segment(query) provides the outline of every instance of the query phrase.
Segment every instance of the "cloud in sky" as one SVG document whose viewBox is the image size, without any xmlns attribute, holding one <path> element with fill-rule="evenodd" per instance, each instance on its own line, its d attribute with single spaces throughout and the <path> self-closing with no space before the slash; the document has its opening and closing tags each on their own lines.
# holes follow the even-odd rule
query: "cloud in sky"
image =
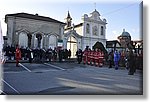
<svg viewBox="0 0 150 102">
<path fill-rule="evenodd" d="M 108 35 L 107 33 L 106 38 L 110 38 L 107 40 L 111 39 L 112 40 L 119 40 L 117 38 L 120 34 L 121 33 L 116 30 L 114 30 L 111 32 L 112 33 Z"/>
</svg>

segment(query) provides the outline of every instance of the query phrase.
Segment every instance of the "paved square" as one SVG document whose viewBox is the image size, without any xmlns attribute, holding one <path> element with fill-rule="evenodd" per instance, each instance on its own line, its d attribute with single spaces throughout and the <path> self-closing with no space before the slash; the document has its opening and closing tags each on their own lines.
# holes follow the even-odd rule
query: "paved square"
<svg viewBox="0 0 150 102">
<path fill-rule="evenodd" d="M 124 69 L 115 70 L 114 68 L 108 69 L 110 68 L 104 67 L 98 67 L 80 64 L 74 63 L 68 63 L 64 62 L 60 63 L 56 62 L 51 62 L 53 63 L 34 64 L 36 63 L 31 64 L 27 63 L 20 63 L 20 67 L 15 67 L 15 63 L 8 63 L 4 64 L 3 69 L 4 69 L 3 86 L 3 93 L 6 94 L 70 94 L 103 94 L 101 95 L 110 94 L 116 95 L 119 94 L 126 94 L 124 95 L 133 94 L 143 94 L 143 87 L 142 72 L 138 70 L 136 72 L 134 75 L 128 75 L 128 70 Z"/>
</svg>

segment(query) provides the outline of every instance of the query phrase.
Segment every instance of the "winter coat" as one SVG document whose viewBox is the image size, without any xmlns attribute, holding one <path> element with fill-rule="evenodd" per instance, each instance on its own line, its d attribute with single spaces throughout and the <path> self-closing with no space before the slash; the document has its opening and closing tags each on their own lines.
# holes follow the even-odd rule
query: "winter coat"
<svg viewBox="0 0 150 102">
<path fill-rule="evenodd" d="M 120 59 L 120 54 L 117 52 L 115 52 L 114 55 L 114 61 L 119 61 Z"/>
</svg>

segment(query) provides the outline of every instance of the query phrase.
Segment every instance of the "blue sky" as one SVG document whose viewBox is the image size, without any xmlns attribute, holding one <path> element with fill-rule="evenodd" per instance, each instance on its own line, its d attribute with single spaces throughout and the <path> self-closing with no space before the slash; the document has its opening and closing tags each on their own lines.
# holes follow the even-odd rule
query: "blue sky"
<svg viewBox="0 0 150 102">
<path fill-rule="evenodd" d="M 68 9 L 70 13 L 72 18 L 73 18 L 72 22 L 75 24 L 82 22 L 81 18 L 84 14 L 88 14 L 88 15 L 96 8 L 99 12 L 101 16 L 101 18 L 105 18 L 107 21 L 106 39 L 109 40 L 115 40 L 122 33 L 123 29 L 127 29 L 125 30 L 130 33 L 133 40 L 137 40 L 141 39 L 140 28 L 140 4 L 141 0 L 124 0 L 120 2 L 119 0 L 110 0 L 112 1 L 104 0 L 88 0 L 90 1 L 84 0 L 79 0 L 74 1 L 64 0 L 57 0 L 53 1 L 49 0 L 26 0 L 22 1 L 18 0 L 4 0 L 4 1 L 0 3 L 0 17 L 3 33 L 3 35 L 5 35 L 6 29 L 6 25 L 4 22 L 5 13 L 6 14 L 18 13 L 23 12 L 33 14 L 37 13 L 42 16 L 47 16 L 56 19 L 60 21 L 65 22 L 64 18 L 68 15 L 67 14 Z M 96 6 L 93 4 L 96 3 Z"/>
</svg>

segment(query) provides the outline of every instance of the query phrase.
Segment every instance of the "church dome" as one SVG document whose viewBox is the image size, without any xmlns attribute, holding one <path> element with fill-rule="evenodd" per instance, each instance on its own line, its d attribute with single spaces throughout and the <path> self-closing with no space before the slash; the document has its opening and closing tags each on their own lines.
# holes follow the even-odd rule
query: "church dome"
<svg viewBox="0 0 150 102">
<path fill-rule="evenodd" d="M 121 36 L 126 37 L 130 37 L 130 34 L 129 33 L 124 30 L 126 29 L 123 29 L 123 31 L 121 35 Z"/>
</svg>

